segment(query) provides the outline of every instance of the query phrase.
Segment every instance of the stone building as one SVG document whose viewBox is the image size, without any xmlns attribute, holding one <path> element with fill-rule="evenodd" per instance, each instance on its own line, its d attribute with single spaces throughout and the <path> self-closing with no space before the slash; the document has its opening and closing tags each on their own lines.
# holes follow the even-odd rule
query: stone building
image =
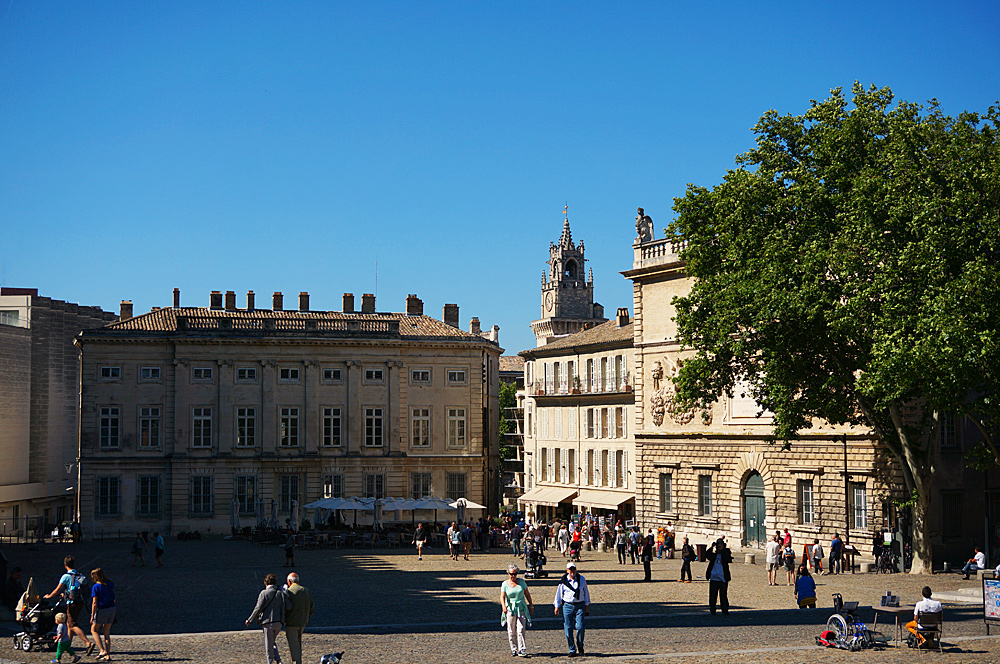
<svg viewBox="0 0 1000 664">
<path fill-rule="evenodd" d="M 79 409 L 79 357 L 72 340 L 81 330 L 101 326 L 115 320 L 116 316 L 97 307 L 82 306 L 38 295 L 37 289 L 3 287 L 0 291 L 0 448 L 4 462 L 0 471 L 0 532 L 5 535 L 47 533 L 51 525 L 73 519 L 76 479 L 77 436 Z"/>
<path fill-rule="evenodd" d="M 891 461 L 867 431 L 817 424 L 787 451 L 766 441 L 773 421 L 752 399 L 737 389 L 732 398 L 723 398 L 708 412 L 684 411 L 675 406 L 671 380 L 685 351 L 677 344 L 672 298 L 689 293 L 692 281 L 679 257 L 680 247 L 668 240 L 655 240 L 649 235 L 635 241 L 633 268 L 622 273 L 633 282 L 635 369 L 635 442 L 638 473 L 637 510 L 640 523 L 651 526 L 673 522 L 678 537 L 690 536 L 692 543 L 707 543 L 724 534 L 732 545 L 761 547 L 769 533 L 788 527 L 798 545 L 819 538 L 827 544 L 834 532 L 847 533 L 852 543 L 864 543 L 866 550 L 876 529 L 893 525 L 888 499 L 897 488 Z"/>
<path fill-rule="evenodd" d="M 360 311 L 355 309 L 353 294 L 344 294 L 342 311 L 311 311 L 308 293 L 300 293 L 297 310 L 284 310 L 282 294 L 275 292 L 272 309 L 257 309 L 251 291 L 245 308 L 237 308 L 235 293 L 212 292 L 209 307 L 181 307 L 176 289 L 173 305 L 80 334 L 76 340 L 82 352 L 79 509 L 85 533 L 123 529 L 228 533 L 233 498 L 246 525 L 251 523 L 258 499 L 274 500 L 283 524 L 296 500 L 301 505 L 325 496 L 412 497 L 466 497 L 495 511 L 500 492 L 497 431 L 499 357 L 502 349 L 483 335 L 460 330 L 458 306 L 445 304 L 442 321 L 423 314 L 423 304 L 414 294 L 407 297 L 405 313 L 377 312 L 373 295 L 363 294 Z"/>
</svg>

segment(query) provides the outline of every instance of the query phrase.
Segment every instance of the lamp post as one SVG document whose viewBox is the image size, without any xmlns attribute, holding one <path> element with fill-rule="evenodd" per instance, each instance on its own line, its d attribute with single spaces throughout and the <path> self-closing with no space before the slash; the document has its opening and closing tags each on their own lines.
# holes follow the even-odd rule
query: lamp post
<svg viewBox="0 0 1000 664">
<path fill-rule="evenodd" d="M 848 442 L 847 435 L 843 434 L 841 438 L 844 448 L 844 468 L 845 496 L 845 530 L 843 544 L 844 549 L 842 561 L 847 559 L 847 548 L 850 544 L 850 476 L 848 473 Z M 853 555 L 850 561 L 851 573 L 854 574 Z"/>
</svg>

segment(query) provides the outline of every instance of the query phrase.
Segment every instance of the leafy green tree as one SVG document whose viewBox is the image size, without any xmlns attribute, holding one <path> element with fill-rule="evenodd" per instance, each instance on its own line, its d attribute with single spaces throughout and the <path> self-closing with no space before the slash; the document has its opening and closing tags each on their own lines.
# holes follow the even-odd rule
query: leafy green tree
<svg viewBox="0 0 1000 664">
<path fill-rule="evenodd" d="M 516 422 L 507 418 L 507 408 L 512 408 L 517 405 L 516 396 L 517 388 L 515 383 L 500 382 L 499 401 L 500 414 L 499 429 L 500 451 L 501 458 L 505 460 L 515 458 L 516 454 L 515 448 L 507 444 L 507 433 L 516 433 Z"/>
<path fill-rule="evenodd" d="M 691 185 L 673 207 L 678 216 L 666 232 L 687 244 L 681 255 L 695 281 L 688 296 L 675 299 L 680 342 L 693 351 L 674 380 L 682 403 L 705 408 L 745 380 L 758 403 L 775 414 L 774 438 L 788 445 L 817 420 L 870 428 L 898 461 L 905 481 L 905 498 L 912 498 L 914 572 L 930 572 L 932 561 L 927 517 L 939 426 L 948 413 L 970 418 L 980 430 L 989 453 L 1000 463 L 993 423 L 998 421 L 996 385 L 1000 361 L 1000 162 L 998 109 L 946 117 L 935 100 L 925 106 L 893 100 L 892 91 L 853 85 L 853 108 L 839 88 L 798 117 L 767 111 L 755 126 L 756 147 L 737 157 L 737 166 L 713 189 Z"/>
</svg>

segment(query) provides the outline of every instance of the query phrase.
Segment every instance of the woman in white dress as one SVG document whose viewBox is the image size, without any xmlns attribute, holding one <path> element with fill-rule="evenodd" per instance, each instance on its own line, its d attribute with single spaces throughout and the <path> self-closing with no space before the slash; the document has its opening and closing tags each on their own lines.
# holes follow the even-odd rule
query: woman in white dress
<svg viewBox="0 0 1000 664">
<path fill-rule="evenodd" d="M 570 535 L 566 525 L 562 524 L 557 536 L 557 539 L 560 551 L 564 557 L 566 557 L 570 539 Z"/>
</svg>

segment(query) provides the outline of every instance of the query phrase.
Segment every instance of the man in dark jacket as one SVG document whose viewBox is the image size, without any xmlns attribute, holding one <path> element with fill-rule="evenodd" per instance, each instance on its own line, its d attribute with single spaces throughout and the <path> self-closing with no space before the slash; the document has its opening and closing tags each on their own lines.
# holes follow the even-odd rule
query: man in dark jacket
<svg viewBox="0 0 1000 664">
<path fill-rule="evenodd" d="M 287 576 L 287 594 L 290 605 L 285 614 L 285 631 L 290 653 L 291 664 L 302 664 L 302 636 L 304 629 L 315 610 L 314 603 L 308 590 L 299 584 L 299 575 L 293 572 Z"/>
<path fill-rule="evenodd" d="M 729 565 L 732 561 L 731 551 L 727 548 L 723 538 L 719 538 L 708 550 L 706 554 L 708 565 L 705 577 L 709 579 L 709 610 L 712 615 L 716 615 L 716 603 L 718 599 L 723 615 L 728 615 L 729 606 L 728 595 L 728 584 L 731 579 L 730 569 Z"/>
</svg>

